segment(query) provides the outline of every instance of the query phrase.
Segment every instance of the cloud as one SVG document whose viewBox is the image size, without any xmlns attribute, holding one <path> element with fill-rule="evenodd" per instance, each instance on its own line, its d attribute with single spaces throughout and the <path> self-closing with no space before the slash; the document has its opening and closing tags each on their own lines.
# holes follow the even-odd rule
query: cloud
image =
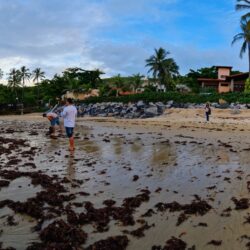
<svg viewBox="0 0 250 250">
<path fill-rule="evenodd" d="M 169 50 L 181 68 L 181 73 L 186 73 L 189 69 L 218 64 L 232 65 L 240 69 L 247 69 L 247 59 L 241 60 L 238 57 L 239 46 L 231 48 L 230 44 L 232 36 L 238 31 L 238 15 L 234 11 L 234 2 L 226 0 L 209 2 L 192 0 L 188 1 L 174 0 L 93 0 L 14 0 L 10 1 L 0 0 L 0 66 L 6 73 L 13 67 L 17 68 L 24 65 L 32 69 L 39 67 L 43 68 L 49 77 L 64 70 L 65 68 L 74 66 L 88 69 L 101 68 L 108 76 L 119 73 L 127 75 L 139 72 L 146 74 L 145 61 L 153 52 L 154 48 L 164 47 Z"/>
</svg>

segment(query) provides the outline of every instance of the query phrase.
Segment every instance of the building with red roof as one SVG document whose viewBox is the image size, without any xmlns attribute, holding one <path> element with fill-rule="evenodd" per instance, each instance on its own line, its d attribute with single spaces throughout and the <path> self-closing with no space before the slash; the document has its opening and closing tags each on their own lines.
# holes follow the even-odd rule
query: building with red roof
<svg viewBox="0 0 250 250">
<path fill-rule="evenodd" d="M 197 79 L 201 88 L 206 89 L 206 88 L 213 89 L 218 92 L 220 93 L 233 92 L 243 92 L 245 87 L 245 82 L 249 76 L 249 73 L 244 73 L 231 75 L 232 66 L 218 66 L 216 67 L 218 74 L 217 79 L 207 78 L 199 78 Z"/>
</svg>

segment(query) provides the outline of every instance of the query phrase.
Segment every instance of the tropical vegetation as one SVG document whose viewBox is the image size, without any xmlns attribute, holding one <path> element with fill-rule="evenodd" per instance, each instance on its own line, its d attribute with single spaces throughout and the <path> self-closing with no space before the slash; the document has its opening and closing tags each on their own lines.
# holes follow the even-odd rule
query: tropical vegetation
<svg viewBox="0 0 250 250">
<path fill-rule="evenodd" d="M 243 10 L 250 10 L 250 1 L 248 0 L 237 0 L 236 6 L 236 10 L 240 11 Z M 247 18 L 250 17 L 250 13 L 249 12 L 245 14 L 241 17 L 243 18 Z"/>
<path fill-rule="evenodd" d="M 243 17 L 241 20 L 241 32 L 234 36 L 232 43 L 233 44 L 239 41 L 243 41 L 240 52 L 240 57 L 242 58 L 245 52 L 248 52 L 249 71 L 249 78 L 250 76 L 250 28 L 250 19 L 247 17 Z"/>
<path fill-rule="evenodd" d="M 155 54 L 149 57 L 146 61 L 146 67 L 149 67 L 149 73 L 152 72 L 153 76 L 153 78 L 157 81 L 162 85 L 166 86 L 167 90 L 173 90 L 174 88 L 174 83 L 173 79 L 179 75 L 179 68 L 173 58 L 168 57 L 171 53 L 162 48 L 158 48 L 160 49 L 155 49 Z"/>
</svg>

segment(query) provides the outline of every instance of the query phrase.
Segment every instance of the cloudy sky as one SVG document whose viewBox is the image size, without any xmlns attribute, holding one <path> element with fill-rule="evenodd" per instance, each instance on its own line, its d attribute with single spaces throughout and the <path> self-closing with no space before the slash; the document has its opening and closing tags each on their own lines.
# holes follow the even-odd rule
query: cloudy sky
<svg viewBox="0 0 250 250">
<path fill-rule="evenodd" d="M 68 67 L 81 67 L 85 69 L 101 68 L 108 76 L 116 74 L 128 75 L 140 72 L 146 76 L 145 59 L 152 55 L 155 48 L 162 47 L 169 51 L 180 67 L 180 71 L 183 75 L 191 69 L 195 69 L 206 66 L 219 65 L 230 65 L 235 68 L 243 71 L 247 70 L 247 57 L 239 58 L 239 45 L 231 46 L 232 37 L 239 32 L 239 17 L 241 13 L 236 13 L 234 7 L 236 0 L 154 0 L 0 0 L 0 68 L 7 72 L 12 68 L 16 68 L 25 65 L 31 69 L 40 67 L 46 72 L 48 77 L 61 72 Z"/>
</svg>

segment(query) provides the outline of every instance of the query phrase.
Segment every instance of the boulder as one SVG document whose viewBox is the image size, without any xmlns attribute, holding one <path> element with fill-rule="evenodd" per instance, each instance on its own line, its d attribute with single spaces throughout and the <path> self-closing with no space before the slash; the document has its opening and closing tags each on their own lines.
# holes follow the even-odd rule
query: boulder
<svg viewBox="0 0 250 250">
<path fill-rule="evenodd" d="M 223 103 L 225 104 L 219 104 L 219 107 L 217 108 L 221 109 L 225 109 L 229 108 L 229 104 L 227 103 Z"/>
<path fill-rule="evenodd" d="M 165 104 L 161 102 L 157 102 L 156 105 L 159 107 L 165 108 Z"/>
<path fill-rule="evenodd" d="M 138 101 L 136 105 L 138 108 L 142 108 L 145 107 L 145 103 L 142 101 Z"/>
<path fill-rule="evenodd" d="M 150 107 L 146 109 L 145 110 L 145 114 L 150 117 L 153 117 L 158 115 L 158 110 L 157 106 L 153 107 Z"/>
<path fill-rule="evenodd" d="M 170 105 L 171 107 L 174 103 L 175 102 L 171 100 L 167 102 L 168 107 Z"/>
</svg>

